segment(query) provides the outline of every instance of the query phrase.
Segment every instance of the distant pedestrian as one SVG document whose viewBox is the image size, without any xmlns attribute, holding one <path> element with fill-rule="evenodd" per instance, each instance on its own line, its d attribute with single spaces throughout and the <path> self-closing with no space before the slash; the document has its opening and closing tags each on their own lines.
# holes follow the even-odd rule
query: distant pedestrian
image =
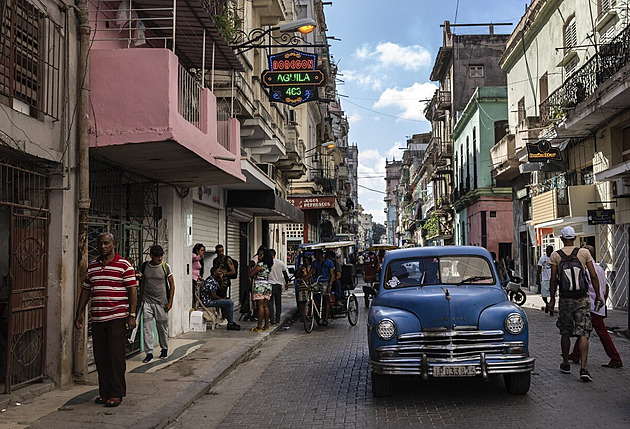
<svg viewBox="0 0 630 429">
<path fill-rule="evenodd" d="M 198 285 L 202 285 L 204 278 L 204 265 L 205 247 L 202 243 L 198 243 L 194 245 L 192 252 L 192 306 L 194 309 L 195 303 L 195 291 Z"/>
<path fill-rule="evenodd" d="M 222 296 L 222 298 L 227 298 L 228 289 L 231 285 L 230 276 L 234 276 L 236 273 L 236 269 L 234 265 L 233 259 L 225 254 L 225 250 L 222 244 L 215 245 L 216 257 L 213 261 L 213 267 L 217 267 L 223 272 L 222 281 L 222 287 L 221 293 L 225 293 L 225 296 Z"/>
<path fill-rule="evenodd" d="M 555 315 L 553 310 L 549 311 L 548 307 L 548 299 L 550 296 L 550 284 L 551 272 L 550 257 L 553 252 L 553 246 L 548 245 L 545 250 L 545 254 L 539 258 L 537 266 L 537 272 L 536 283 L 543 300 L 545 304 L 544 309 L 545 313 L 549 313 L 552 318 Z"/>
<path fill-rule="evenodd" d="M 153 358 L 154 343 L 153 326 L 153 321 L 155 321 L 159 342 L 161 349 L 160 358 L 168 358 L 168 312 L 172 307 L 175 287 L 173 274 L 169 265 L 163 261 L 164 251 L 160 245 L 155 245 L 150 248 L 151 260 L 142 264 L 141 272 L 139 276 L 140 284 L 141 307 L 143 324 L 145 358 L 142 362 L 149 363 Z"/>
<path fill-rule="evenodd" d="M 610 359 L 609 362 L 601 365 L 602 367 L 613 368 L 619 368 L 623 367 L 621 358 L 609 334 L 604 321 L 606 314 L 606 309 L 603 304 L 600 309 L 596 309 L 595 304 L 596 294 L 592 282 L 589 281 L 589 297 L 591 306 L 590 309 L 593 327 L 598 335 L 606 353 Z M 598 264 L 593 264 L 599 281 L 600 292 L 603 296 L 606 301 L 609 294 L 609 288 L 604 269 Z M 576 363 L 580 361 L 579 341 L 576 341 L 572 352 L 568 357 Z M 588 245 L 584 246 L 591 254 L 594 259 L 595 256 L 595 250 L 593 246 Z"/>
<path fill-rule="evenodd" d="M 91 312 L 93 351 L 98 375 L 99 395 L 94 402 L 109 407 L 118 407 L 126 393 L 125 373 L 126 369 L 126 331 L 136 326 L 136 314 L 133 312 L 137 305 L 137 283 L 133 267 L 130 262 L 118 255 L 114 250 L 115 238 L 110 232 L 98 234 L 97 241 L 98 258 L 89 263 L 79 298 L 74 324 L 76 329 L 81 329 L 84 323 L 85 307 L 91 298 Z"/>
<path fill-rule="evenodd" d="M 269 281 L 272 290 L 269 305 L 269 315 L 271 324 L 275 324 L 280 323 L 280 319 L 282 310 L 282 290 L 284 284 L 284 289 L 288 288 L 289 278 L 287 265 L 282 261 L 275 258 L 277 252 L 273 249 L 270 249 L 273 259 L 273 265 L 269 273 Z"/>
<path fill-rule="evenodd" d="M 260 250 L 257 258 L 258 262 L 252 269 L 248 275 L 254 280 L 253 291 L 253 297 L 257 310 L 257 327 L 251 329 L 254 332 L 260 332 L 265 330 L 269 330 L 269 311 L 268 304 L 271 297 L 271 286 L 269 282 L 269 273 L 273 266 L 274 261 L 270 250 L 262 250 L 262 258 L 260 258 Z"/>
<path fill-rule="evenodd" d="M 590 302 L 588 294 L 588 282 L 585 271 L 588 270 L 596 296 L 595 301 L 604 302 L 600 290 L 598 277 L 594 267 L 592 256 L 588 250 L 575 247 L 574 243 L 576 236 L 573 228 L 569 226 L 562 228 L 560 237 L 564 245 L 563 249 L 553 252 L 550 258 L 551 270 L 549 311 L 554 311 L 556 290 L 559 290 L 559 316 L 556 324 L 560 331 L 563 362 L 560 366 L 561 371 L 566 374 L 570 373 L 569 354 L 571 336 L 578 337 L 581 360 L 580 379 L 584 382 L 593 381 L 587 367 L 588 349 L 589 345 L 588 339 L 592 330 L 592 322 L 590 310 Z"/>
</svg>

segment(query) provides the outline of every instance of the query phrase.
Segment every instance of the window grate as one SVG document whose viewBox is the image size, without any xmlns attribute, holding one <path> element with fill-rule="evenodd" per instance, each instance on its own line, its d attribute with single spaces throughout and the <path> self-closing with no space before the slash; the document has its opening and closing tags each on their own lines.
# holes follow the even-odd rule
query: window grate
<svg viewBox="0 0 630 429">
<path fill-rule="evenodd" d="M 60 94 L 62 34 L 62 28 L 51 20 L 48 16 L 27 0 L 0 0 L 0 8 L 2 15 L 0 23 L 0 102 L 30 116 L 41 119 L 43 114 L 49 116 L 56 120 L 59 119 L 60 105 Z"/>
</svg>

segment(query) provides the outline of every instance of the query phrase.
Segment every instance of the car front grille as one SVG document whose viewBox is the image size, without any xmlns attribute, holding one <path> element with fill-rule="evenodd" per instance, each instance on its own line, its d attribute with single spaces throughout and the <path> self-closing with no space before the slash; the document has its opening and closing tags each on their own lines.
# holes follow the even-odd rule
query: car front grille
<svg viewBox="0 0 630 429">
<path fill-rule="evenodd" d="M 503 331 L 499 330 L 487 331 L 470 330 L 458 331 L 445 331 L 411 333 L 398 336 L 396 346 L 386 346 L 379 349 L 386 349 L 400 357 L 413 358 L 421 358 L 424 354 L 429 361 L 441 360 L 453 362 L 480 358 L 482 352 L 490 359 L 492 355 L 502 356 L 508 347 L 516 345 L 512 343 L 504 343 L 503 338 Z"/>
</svg>

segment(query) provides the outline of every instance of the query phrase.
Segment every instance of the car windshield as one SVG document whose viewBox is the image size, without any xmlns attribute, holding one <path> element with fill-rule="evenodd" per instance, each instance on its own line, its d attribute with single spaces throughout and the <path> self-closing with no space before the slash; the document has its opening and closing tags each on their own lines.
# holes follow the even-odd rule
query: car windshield
<svg viewBox="0 0 630 429">
<path fill-rule="evenodd" d="M 481 256 L 473 255 L 450 255 L 448 256 L 393 260 L 386 266 L 384 279 L 386 288 L 400 288 L 418 286 L 442 284 L 468 285 L 473 284 L 495 284 L 495 278 L 489 260 Z"/>
</svg>

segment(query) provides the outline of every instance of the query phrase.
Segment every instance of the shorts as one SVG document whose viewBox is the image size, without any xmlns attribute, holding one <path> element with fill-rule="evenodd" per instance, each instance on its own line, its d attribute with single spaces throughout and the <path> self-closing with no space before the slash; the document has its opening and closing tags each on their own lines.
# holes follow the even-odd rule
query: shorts
<svg viewBox="0 0 630 429">
<path fill-rule="evenodd" d="M 327 281 L 317 282 L 313 285 L 314 287 L 315 292 L 323 293 L 327 292 L 329 283 L 328 279 Z"/>
<path fill-rule="evenodd" d="M 588 295 L 581 298 L 566 298 L 560 297 L 559 302 L 559 316 L 556 324 L 562 336 L 589 337 L 592 330 L 592 322 L 590 310 L 590 300 Z"/>
<path fill-rule="evenodd" d="M 548 280 L 541 280 L 541 296 L 544 297 L 548 298 L 551 296 L 550 289 L 550 281 Z"/>
</svg>

